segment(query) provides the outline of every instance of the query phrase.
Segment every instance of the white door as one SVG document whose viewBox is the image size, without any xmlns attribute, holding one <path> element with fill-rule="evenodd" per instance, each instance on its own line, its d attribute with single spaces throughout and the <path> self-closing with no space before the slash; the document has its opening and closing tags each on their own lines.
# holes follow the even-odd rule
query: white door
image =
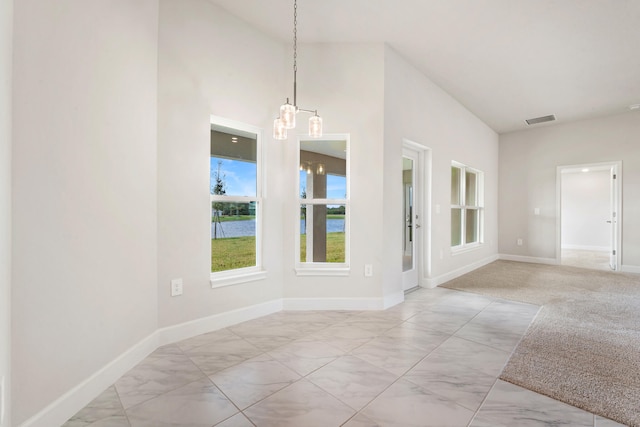
<svg viewBox="0 0 640 427">
<path fill-rule="evenodd" d="M 404 148 L 402 162 L 402 178 L 403 210 L 402 228 L 403 242 L 402 248 L 403 270 L 403 290 L 408 290 L 419 286 L 420 255 L 422 230 L 421 229 L 421 208 L 420 194 L 421 196 L 420 180 L 416 178 L 422 175 L 420 173 L 419 153 L 413 149 Z"/>
<path fill-rule="evenodd" d="M 618 242 L 617 236 L 618 230 L 618 181 L 618 171 L 615 165 L 611 170 L 611 190 L 610 195 L 611 205 L 610 209 L 611 215 L 610 220 L 606 222 L 611 223 L 611 240 L 610 263 L 610 268 L 615 272 L 618 268 L 618 256 L 617 252 Z"/>
</svg>

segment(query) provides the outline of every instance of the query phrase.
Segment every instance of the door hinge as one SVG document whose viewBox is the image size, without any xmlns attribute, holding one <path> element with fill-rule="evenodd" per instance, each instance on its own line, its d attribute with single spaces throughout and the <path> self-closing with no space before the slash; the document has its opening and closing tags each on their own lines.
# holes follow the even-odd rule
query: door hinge
<svg viewBox="0 0 640 427">
<path fill-rule="evenodd" d="M 615 174 L 614 173 L 612 178 L 614 179 L 617 179 L 617 175 Z"/>
<path fill-rule="evenodd" d="M 616 255 L 616 251 L 615 248 L 612 252 L 612 255 Z"/>
</svg>

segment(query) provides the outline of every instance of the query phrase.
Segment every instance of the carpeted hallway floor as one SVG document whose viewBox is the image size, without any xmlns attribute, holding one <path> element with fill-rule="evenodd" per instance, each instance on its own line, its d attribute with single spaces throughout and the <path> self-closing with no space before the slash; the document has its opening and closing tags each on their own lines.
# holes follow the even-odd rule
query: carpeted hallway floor
<svg viewBox="0 0 640 427">
<path fill-rule="evenodd" d="M 518 346 L 501 375 L 502 379 L 575 406 L 631 426 L 640 426 L 640 275 L 590 270 L 572 267 L 497 261 L 441 286 L 512 300 L 542 305 L 542 309 Z"/>
</svg>

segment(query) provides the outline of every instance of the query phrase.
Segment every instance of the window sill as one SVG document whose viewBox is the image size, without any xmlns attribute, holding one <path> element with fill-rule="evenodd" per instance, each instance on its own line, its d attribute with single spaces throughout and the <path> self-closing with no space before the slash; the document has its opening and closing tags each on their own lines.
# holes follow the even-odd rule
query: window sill
<svg viewBox="0 0 640 427">
<path fill-rule="evenodd" d="M 307 267 L 297 266 L 295 270 L 297 276 L 350 276 L 350 267 L 339 267 L 329 266 L 325 267 L 321 266 L 311 266 Z"/>
<path fill-rule="evenodd" d="M 483 247 L 483 243 L 475 243 L 467 245 L 463 246 L 457 247 L 452 247 L 451 250 L 451 255 L 453 256 L 477 250 Z"/>
<path fill-rule="evenodd" d="M 255 281 L 266 279 L 268 273 L 264 270 L 255 269 L 251 268 L 251 269 L 236 270 L 231 272 L 217 273 L 211 273 L 210 282 L 212 288 L 217 288 Z"/>
</svg>

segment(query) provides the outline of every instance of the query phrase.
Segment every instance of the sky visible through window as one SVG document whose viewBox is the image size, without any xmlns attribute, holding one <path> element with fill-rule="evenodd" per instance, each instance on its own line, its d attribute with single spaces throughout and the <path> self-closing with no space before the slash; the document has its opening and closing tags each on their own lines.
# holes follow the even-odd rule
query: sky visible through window
<svg viewBox="0 0 640 427">
<path fill-rule="evenodd" d="M 215 184 L 215 175 L 218 169 L 218 162 L 222 161 L 220 169 L 225 185 L 226 195 L 233 196 L 256 196 L 256 184 L 257 180 L 255 163 L 214 157 L 210 157 L 210 183 Z M 346 199 L 346 177 L 328 174 L 327 177 L 327 198 L 332 199 Z M 307 175 L 305 171 L 300 171 L 300 182 L 301 188 L 306 188 L 306 183 Z"/>
<path fill-rule="evenodd" d="M 257 193 L 256 187 L 257 179 L 256 163 L 237 160 L 226 159 L 215 157 L 210 157 L 210 175 L 211 189 L 215 183 L 215 178 L 218 167 L 218 162 L 221 161 L 220 169 L 220 173 L 225 185 L 226 196 L 251 196 L 255 197 Z"/>
</svg>

